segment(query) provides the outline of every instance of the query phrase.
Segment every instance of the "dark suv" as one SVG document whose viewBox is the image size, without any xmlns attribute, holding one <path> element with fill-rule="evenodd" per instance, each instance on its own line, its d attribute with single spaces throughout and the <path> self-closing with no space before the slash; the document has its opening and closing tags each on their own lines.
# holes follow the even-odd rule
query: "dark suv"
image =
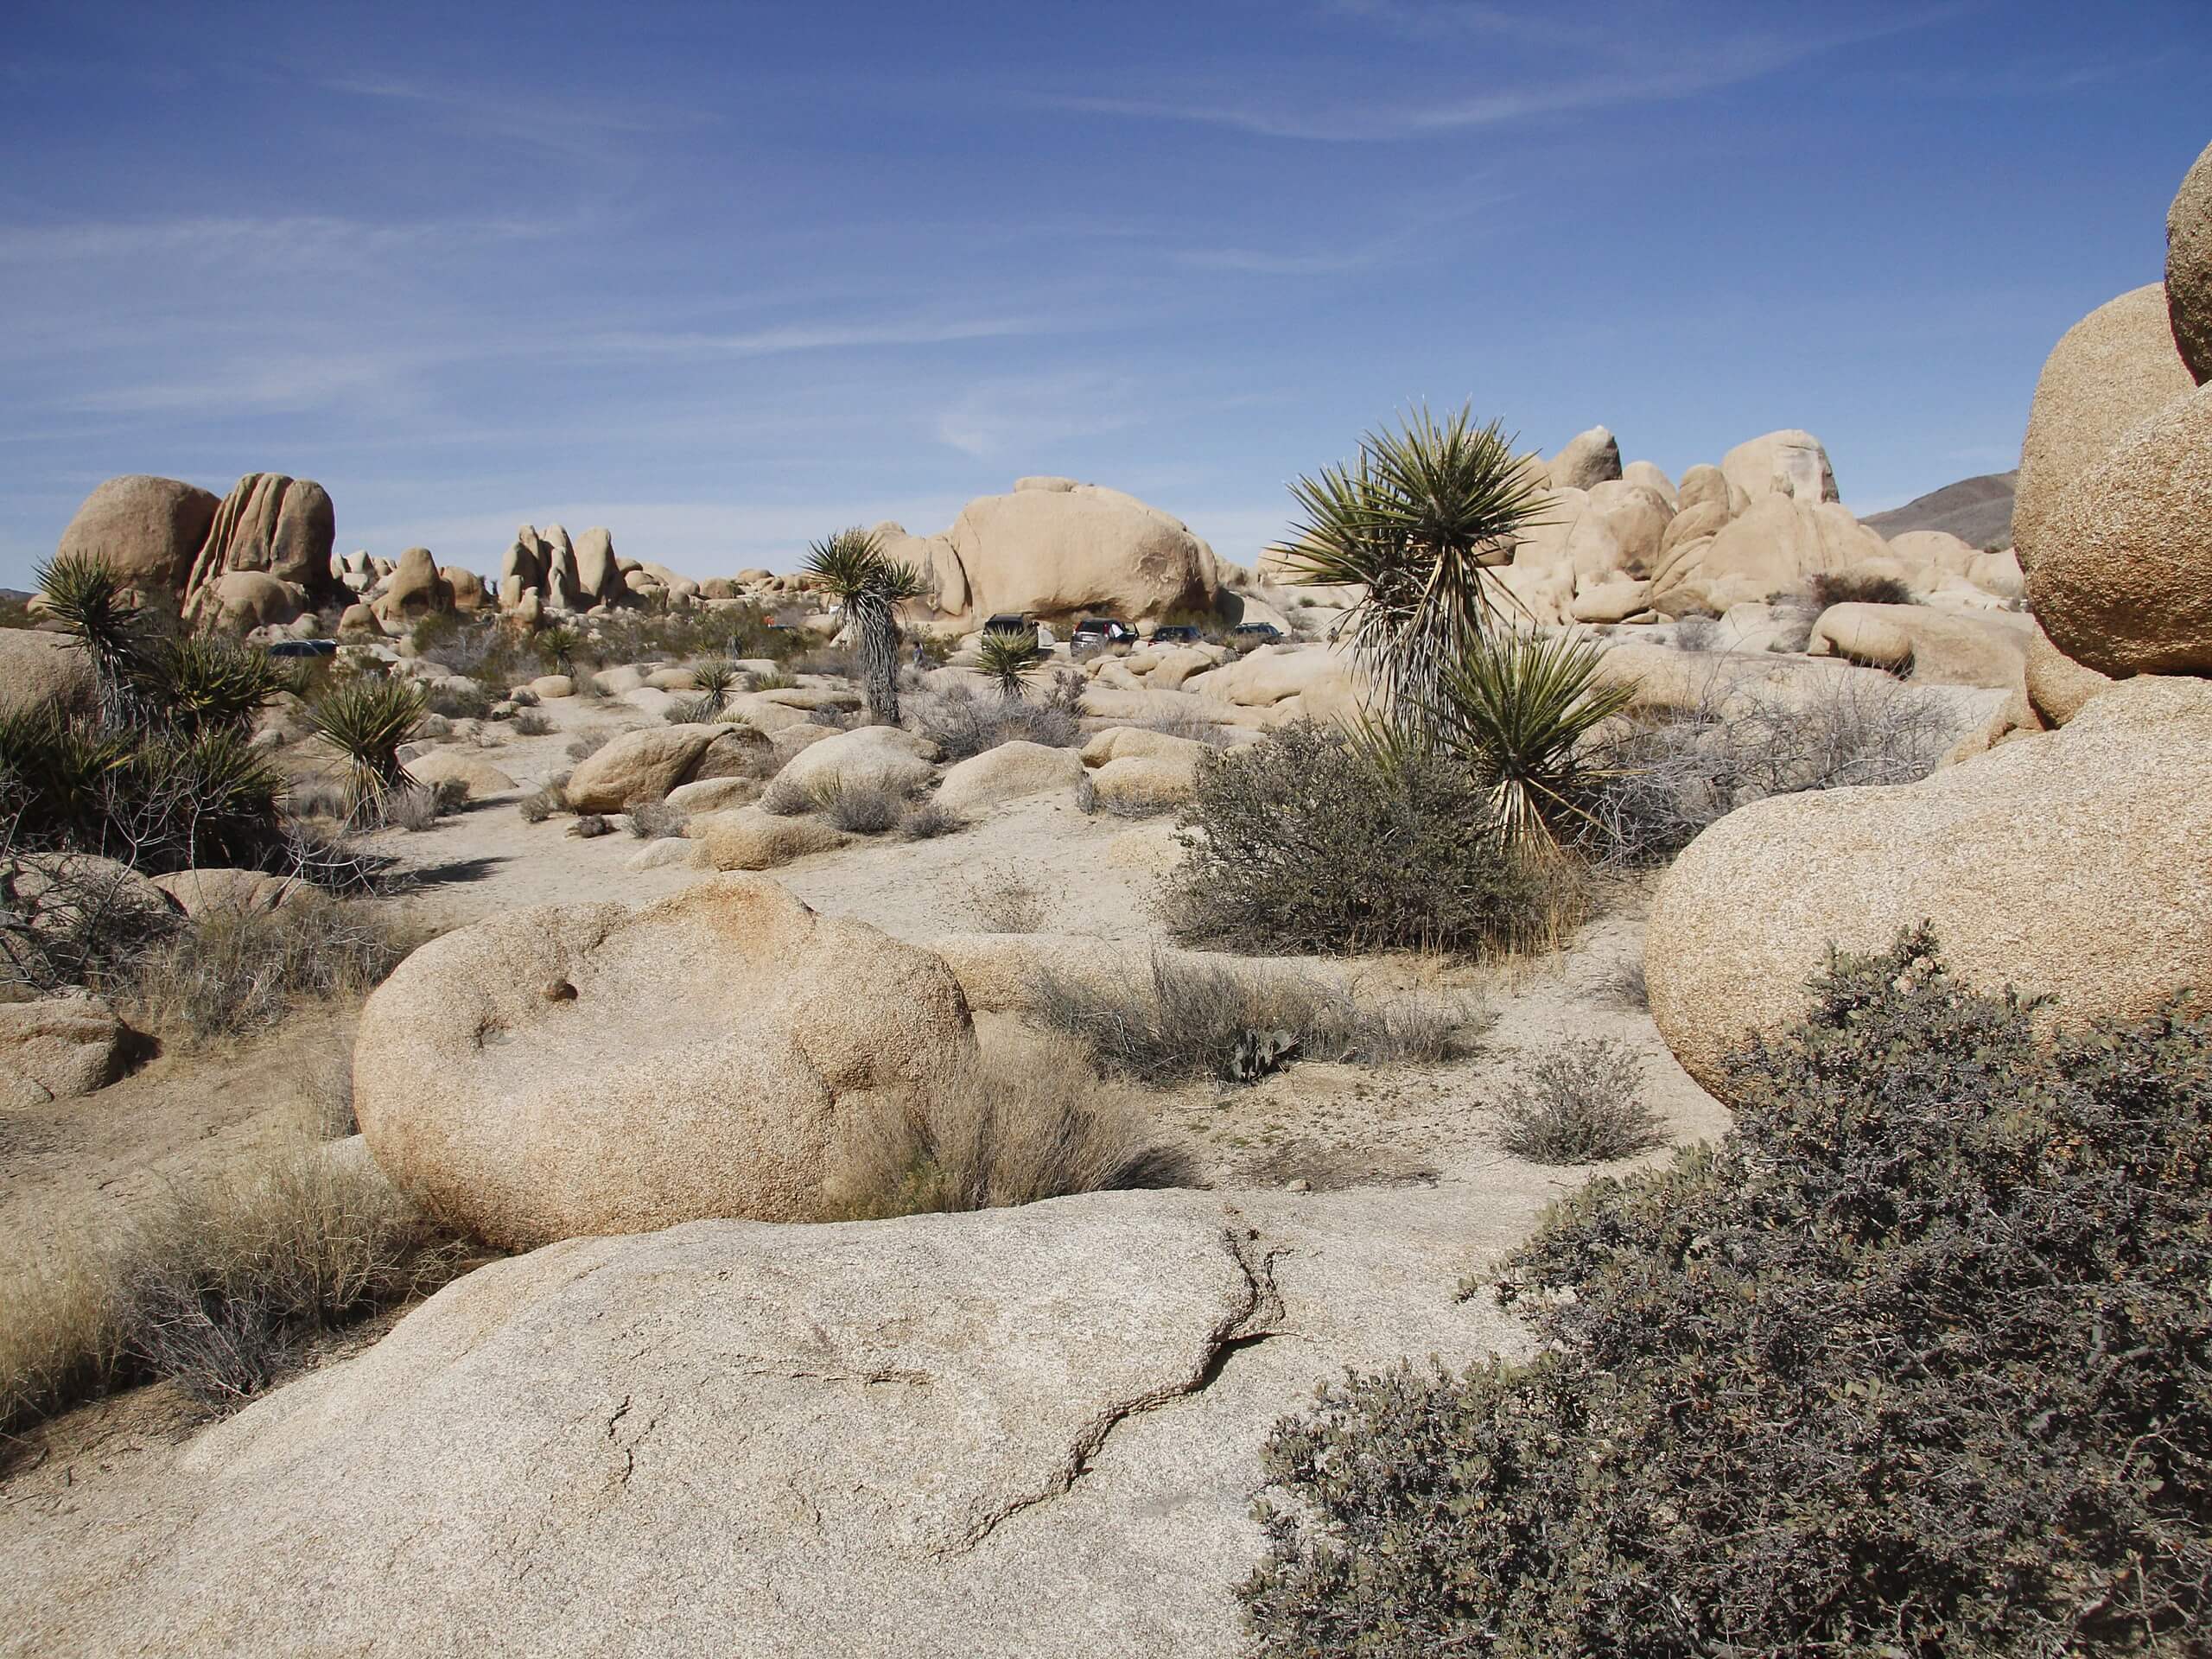
<svg viewBox="0 0 2212 1659">
<path fill-rule="evenodd" d="M 1033 638 L 1036 632 L 1034 621 L 1028 616 L 1021 613 L 999 613 L 990 617 L 984 625 L 982 632 L 987 633 L 1029 634 Z"/>
<path fill-rule="evenodd" d="M 1201 637 L 1198 628 L 1190 625 L 1166 625 L 1157 627 L 1151 637 L 1153 643 L 1159 645 L 1194 645 L 1200 642 Z"/>
<path fill-rule="evenodd" d="M 1114 618 L 1087 617 L 1077 625 L 1072 632 L 1071 643 L 1077 645 L 1105 645 L 1135 640 L 1135 630 L 1127 623 Z"/>
<path fill-rule="evenodd" d="M 1277 644 L 1286 638 L 1282 631 L 1274 625 L 1262 622 L 1249 622 L 1237 624 L 1230 632 L 1231 643 L 1248 647 Z"/>
</svg>

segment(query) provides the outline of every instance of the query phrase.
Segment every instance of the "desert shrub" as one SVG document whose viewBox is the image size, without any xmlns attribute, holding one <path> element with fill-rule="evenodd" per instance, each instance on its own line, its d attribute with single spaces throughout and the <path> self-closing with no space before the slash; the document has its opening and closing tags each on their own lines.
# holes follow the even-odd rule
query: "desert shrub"
<svg viewBox="0 0 2212 1659">
<path fill-rule="evenodd" d="M 346 760 L 348 792 L 356 807 L 414 782 L 399 757 L 398 750 L 415 736 L 426 709 L 423 688 L 395 678 L 363 678 L 334 688 L 308 706 L 308 720 L 316 736 Z"/>
<path fill-rule="evenodd" d="M 168 1378 L 205 1406 L 232 1408 L 277 1378 L 311 1340 L 378 1309 L 427 1294 L 480 1258 L 440 1232 L 368 1162 L 303 1147 L 280 1152 L 200 1185 L 168 1189 L 145 1203 L 113 1236 L 67 1241 L 41 1260 L 18 1263 L 0 1324 L 0 1436 L 12 1433 L 74 1404 L 142 1382 Z"/>
<path fill-rule="evenodd" d="M 1718 632 L 1718 620 L 1710 614 L 1692 613 L 1680 617 L 1674 626 L 1671 643 L 1676 650 L 1693 652 L 1706 652 L 1713 647 Z"/>
<path fill-rule="evenodd" d="M 754 692 L 795 689 L 798 681 L 791 673 L 781 671 L 768 672 L 753 671 L 748 675 L 748 690 Z"/>
<path fill-rule="evenodd" d="M 1330 727 L 1302 722 L 1277 729 L 1258 742 L 1205 759 L 1179 818 L 1187 849 L 1158 903 L 1168 932 L 1179 942 L 1262 952 L 1345 951 L 1404 947 L 1462 950 L 1516 946 L 1547 936 L 1569 920 L 1582 900 L 1566 865 L 1507 846 L 1484 791 L 1452 761 L 1411 747 L 1389 753 Z"/>
<path fill-rule="evenodd" d="M 569 828 L 567 833 L 572 836 L 586 839 L 602 837 L 614 833 L 614 824 L 607 816 L 597 813 L 586 813 L 579 816 Z"/>
<path fill-rule="evenodd" d="M 128 982 L 148 955 L 182 925 L 181 919 L 125 866 L 94 855 L 64 851 L 0 855 L 0 990 L 10 997 L 44 995 L 82 986 L 101 990 Z"/>
<path fill-rule="evenodd" d="M 1205 743 L 1216 747 L 1228 747 L 1228 737 L 1220 724 L 1192 715 L 1179 712 L 1156 715 L 1128 723 L 1136 728 Z"/>
<path fill-rule="evenodd" d="M 860 678 L 860 671 L 855 652 L 849 648 L 827 645 L 817 643 L 798 650 L 785 659 L 785 668 L 791 675 L 810 675 L 853 680 Z"/>
<path fill-rule="evenodd" d="M 2200 1651 L 2212 1573 L 2212 1022 L 2184 1002 L 2137 1023 L 2054 1032 L 2024 997 L 1975 993 L 1950 977 L 1924 928 L 1882 953 L 1832 962 L 1801 1025 L 1737 1057 L 1735 1126 L 1719 1145 L 1683 1150 L 1668 1168 L 1597 1181 L 1556 1206 L 1493 1290 L 1500 1303 L 1524 1310 L 1540 1344 L 1535 1361 L 1351 1378 L 1271 1435 L 1265 1467 L 1289 1504 L 1267 1511 L 1268 1557 L 1242 1591 L 1261 1655 L 1650 1656 L 1897 1655 L 1918 1659 Z"/>
<path fill-rule="evenodd" d="M 911 728 L 943 748 L 949 760 L 965 760 L 1008 741 L 1022 741 L 1065 748 L 1081 741 L 1081 700 L 1084 684 L 1080 676 L 1064 669 L 1056 672 L 1043 696 L 1035 699 L 979 696 L 970 685 L 957 682 L 941 691 L 916 696 L 906 707 Z"/>
<path fill-rule="evenodd" d="M 550 717 L 534 709 L 524 709 L 516 714 L 512 721 L 512 728 L 518 736 L 534 737 L 550 734 L 556 728 Z"/>
<path fill-rule="evenodd" d="M 1770 796 L 1838 787 L 1912 782 L 1927 776 L 1957 735 L 1946 706 L 1911 688 L 1871 676 L 1841 675 L 1790 687 L 1744 683 L 1716 673 L 1692 705 L 1633 720 L 1625 732 L 1594 746 L 1591 763 L 1608 776 L 1586 804 L 1580 846 L 1596 862 L 1632 866 L 1665 861 L 1708 825 L 1733 810 Z"/>
<path fill-rule="evenodd" d="M 781 817 L 798 817 L 815 810 L 817 804 L 814 791 L 800 779 L 779 774 L 770 782 L 757 803 L 765 812 Z"/>
<path fill-rule="evenodd" d="M 1481 1021 L 1471 1006 L 1408 997 L 1376 1001 L 1345 985 L 1294 971 L 1211 963 L 1155 951 L 1143 979 L 1041 971 L 1029 1010 L 1035 1024 L 1084 1045 L 1100 1071 L 1160 1087 L 1199 1077 L 1249 1082 L 1295 1058 L 1382 1065 L 1443 1060 L 1466 1052 Z"/>
<path fill-rule="evenodd" d="M 1497 1103 L 1499 1144 L 1517 1156 L 1549 1166 L 1574 1166 L 1615 1161 L 1649 1149 L 1662 1140 L 1660 1125 L 1642 1098 L 1643 1064 L 1624 1044 L 1611 1039 L 1573 1039 L 1522 1061 Z"/>
<path fill-rule="evenodd" d="M 429 712 L 450 719 L 469 718 L 484 719 L 490 716 L 493 698 L 485 687 L 470 681 L 467 685 L 449 683 L 436 684 L 428 691 L 427 704 Z"/>
<path fill-rule="evenodd" d="M 612 741 L 615 734 L 612 730 L 603 728 L 594 728 L 578 734 L 569 742 L 565 751 L 569 760 L 580 762 L 590 757 Z"/>
<path fill-rule="evenodd" d="M 1048 896 L 1043 886 L 1027 874 L 1006 864 L 985 867 L 965 885 L 961 897 L 980 931 L 991 933 L 1021 934 L 1041 931 L 1047 914 Z"/>
<path fill-rule="evenodd" d="M 542 823 L 566 809 L 566 803 L 558 789 L 548 785 L 524 797 L 518 805 L 518 810 L 526 823 Z"/>
<path fill-rule="evenodd" d="M 841 1147 L 826 1185 L 831 1218 L 861 1218 L 1002 1207 L 1088 1192 L 1183 1185 L 1192 1179 L 1187 1159 L 1156 1141 L 1141 1098 L 1094 1075 L 1079 1049 L 1047 1041 L 990 1048 L 947 1068 L 929 1083 L 925 1106 L 917 1114 L 881 1114 L 861 1124 Z"/>
<path fill-rule="evenodd" d="M 1860 570 L 1846 569 L 1815 573 L 1808 582 L 1807 593 L 1814 606 L 1821 610 L 1837 604 L 1851 602 L 1888 605 L 1904 605 L 1917 602 L 1910 587 L 1897 577 Z"/>
<path fill-rule="evenodd" d="M 687 812 L 664 801 L 636 803 L 626 809 L 626 818 L 630 833 L 636 838 L 645 841 L 682 836 L 690 819 Z"/>
<path fill-rule="evenodd" d="M 959 831 L 967 827 L 968 819 L 942 806 L 934 797 L 925 797 L 908 804 L 901 815 L 897 827 L 902 836 L 909 841 L 929 839 Z"/>
<path fill-rule="evenodd" d="M 1645 963 L 1640 950 L 1618 957 L 1592 977 L 1587 987 L 1588 998 L 1599 1006 L 1628 1012 L 1648 1012 L 1649 1005 Z"/>
<path fill-rule="evenodd" d="M 377 905 L 338 899 L 310 888 L 295 890 L 282 906 L 265 912 L 215 906 L 192 923 L 168 931 L 133 964 L 126 988 L 143 1022 L 189 1044 L 237 1036 L 274 1025 L 303 1004 L 362 995 L 381 982 L 424 937 Z"/>
</svg>

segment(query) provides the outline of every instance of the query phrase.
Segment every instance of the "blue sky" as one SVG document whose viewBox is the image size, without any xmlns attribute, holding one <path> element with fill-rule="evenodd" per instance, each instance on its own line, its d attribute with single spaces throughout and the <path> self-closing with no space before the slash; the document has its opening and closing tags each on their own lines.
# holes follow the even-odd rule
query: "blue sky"
<svg viewBox="0 0 2212 1659">
<path fill-rule="evenodd" d="M 1865 512 L 2014 461 L 2036 372 L 2056 334 L 2096 302 L 2159 275 L 2165 204 L 2211 132 L 2212 4 L 1489 4 L 1383 0 L 762 5 L 53 5 L 16 0 L 0 54 L 0 584 L 24 585 L 80 499 L 104 476 L 153 471 L 224 489 L 249 469 L 317 477 L 334 496 L 340 549 L 429 545 L 442 561 L 493 569 L 517 522 L 609 524 L 620 550 L 703 575 L 791 563 L 811 536 L 888 517 L 925 533 L 1024 473 L 1061 473 L 1135 491 L 1243 559 L 1283 529 L 1286 485 L 1414 399 L 1473 404 L 1547 451 L 1595 422 L 1674 474 L 1764 429 L 1802 424 L 1827 441 L 1847 501 Z"/>
</svg>

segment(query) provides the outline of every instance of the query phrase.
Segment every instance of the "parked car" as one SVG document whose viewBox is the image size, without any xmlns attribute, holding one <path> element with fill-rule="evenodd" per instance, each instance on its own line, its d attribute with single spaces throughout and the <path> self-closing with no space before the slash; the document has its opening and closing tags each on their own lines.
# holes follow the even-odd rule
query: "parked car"
<svg viewBox="0 0 2212 1659">
<path fill-rule="evenodd" d="M 1195 645 L 1201 641 L 1200 631 L 1197 626 L 1189 625 L 1166 625 L 1156 628 L 1151 638 L 1155 645 Z"/>
<path fill-rule="evenodd" d="M 1250 647 L 1281 643 L 1287 636 L 1275 625 L 1262 622 L 1248 622 L 1236 625 L 1230 632 L 1231 643 L 1242 646 Z"/>
<path fill-rule="evenodd" d="M 338 641 L 328 639 L 278 640 L 266 647 L 266 654 L 273 658 L 318 658 L 334 656 L 338 649 Z"/>
<path fill-rule="evenodd" d="M 1036 625 L 1032 618 L 1023 613 L 999 613 L 990 617 L 984 625 L 982 632 L 986 633 L 1036 634 Z"/>
<path fill-rule="evenodd" d="M 1071 636 L 1071 644 L 1077 647 L 1090 646 L 1134 641 L 1136 636 L 1135 628 L 1121 620 L 1113 618 L 1088 617 L 1076 625 Z"/>
</svg>

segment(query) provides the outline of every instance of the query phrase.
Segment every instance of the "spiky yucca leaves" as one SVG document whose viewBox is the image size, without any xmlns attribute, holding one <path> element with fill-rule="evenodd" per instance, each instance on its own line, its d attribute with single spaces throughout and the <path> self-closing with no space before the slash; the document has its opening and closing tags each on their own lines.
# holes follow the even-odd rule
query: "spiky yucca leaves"
<svg viewBox="0 0 2212 1659">
<path fill-rule="evenodd" d="M 575 656 L 581 643 L 580 637 L 575 630 L 564 626 L 555 626 L 540 631 L 531 641 L 532 647 L 556 674 L 573 675 L 575 670 Z"/>
<path fill-rule="evenodd" d="M 1025 695 L 1025 681 L 1046 655 L 1033 632 L 986 632 L 979 640 L 977 672 L 996 688 L 1004 702 L 1019 702 Z"/>
<path fill-rule="evenodd" d="M 134 693 L 134 676 L 149 641 L 149 621 L 115 574 L 96 558 L 86 554 L 62 554 L 34 569 L 46 613 L 74 636 L 93 661 L 103 709 L 112 721 L 134 722 L 141 707 Z"/>
<path fill-rule="evenodd" d="M 1291 486 L 1300 514 L 1288 539 L 1274 550 L 1305 583 L 1361 586 L 1366 592 L 1343 625 L 1359 664 L 1388 702 L 1417 721 L 1434 702 L 1439 676 L 1505 621 L 1511 603 L 1479 561 L 1540 520 L 1544 489 L 1528 477 L 1497 422 L 1478 427 L 1465 405 L 1440 424 L 1425 407 L 1408 415 L 1402 428 L 1363 435 L 1357 458 Z"/>
<path fill-rule="evenodd" d="M 158 642 L 132 668 L 132 684 L 162 725 L 187 736 L 217 730 L 242 730 L 258 710 L 280 691 L 292 689 L 294 679 L 261 649 L 210 636 L 192 636 Z"/>
<path fill-rule="evenodd" d="M 309 706 L 308 721 L 315 734 L 346 757 L 349 765 L 348 795 L 354 810 L 382 800 L 392 789 L 413 786 L 416 782 L 400 760 L 397 751 L 413 735 L 427 709 L 423 689 L 391 678 L 363 678 L 332 690 Z"/>
<path fill-rule="evenodd" d="M 1526 843 L 1557 845 L 1587 820 L 1583 798 L 1610 774 L 1584 760 L 1580 745 L 1596 726 L 1625 709 L 1637 695 L 1633 683 L 1605 683 L 1598 678 L 1602 651 L 1592 639 L 1568 632 L 1546 636 L 1518 629 L 1496 632 L 1478 648 L 1444 665 L 1427 702 L 1420 709 L 1422 731 L 1461 762 L 1490 793 L 1500 824 L 1508 835 Z"/>
<path fill-rule="evenodd" d="M 920 573 L 912 565 L 888 559 L 875 532 L 855 527 L 811 545 L 804 569 L 844 610 L 852 626 L 862 683 L 861 690 L 872 721 L 896 725 L 899 716 L 896 682 L 899 632 L 895 607 L 927 591 Z"/>
<path fill-rule="evenodd" d="M 736 683 L 738 670 L 727 658 L 712 657 L 702 659 L 693 665 L 690 671 L 700 705 L 710 710 L 719 710 Z"/>
<path fill-rule="evenodd" d="M 105 808 L 115 781 L 131 764 L 134 747 L 130 738 L 87 720 L 72 720 L 50 706 L 0 716 L 0 772 L 12 779 L 13 832 L 17 845 L 33 848 L 63 847 L 97 849 L 104 841 Z"/>
</svg>

